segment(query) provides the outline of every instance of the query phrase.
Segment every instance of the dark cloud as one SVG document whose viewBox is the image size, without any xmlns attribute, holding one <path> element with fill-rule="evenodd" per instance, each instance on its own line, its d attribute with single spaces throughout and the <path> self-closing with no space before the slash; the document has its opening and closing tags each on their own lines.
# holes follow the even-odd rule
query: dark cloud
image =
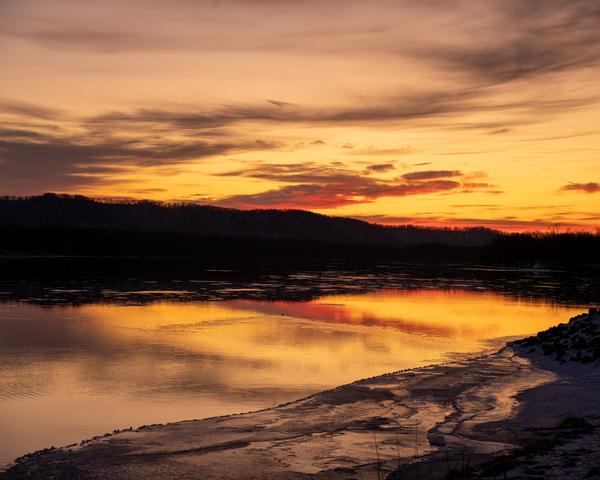
<svg viewBox="0 0 600 480">
<path fill-rule="evenodd" d="M 463 32 L 475 39 L 479 34 L 479 41 L 464 42 L 459 45 L 437 45 L 433 48 L 416 48 L 414 53 L 440 65 L 447 74 L 453 72 L 463 75 L 469 75 L 477 81 L 493 85 L 563 72 L 586 66 L 597 65 L 600 59 L 600 39 L 597 34 L 600 27 L 600 5 L 594 0 L 576 0 L 572 1 L 556 0 L 543 1 L 537 0 L 505 0 L 486 2 L 486 29 L 481 31 L 474 29 Z"/>
<path fill-rule="evenodd" d="M 75 22 L 59 13 L 47 16 L 44 22 L 38 22 L 40 6 L 26 2 L 14 2 L 4 12 L 8 19 L 0 27 L 0 33 L 27 39 L 50 48 L 81 49 L 103 53 L 116 53 L 126 50 L 149 50 L 258 51 L 329 55 L 351 55 L 357 58 L 386 55 L 398 63 L 417 64 L 429 70 L 428 76 L 460 80 L 432 92 L 417 84 L 410 93 L 374 96 L 368 92 L 359 92 L 361 101 L 335 107 L 299 105 L 278 98 L 256 105 L 228 105 L 218 108 L 190 108 L 186 110 L 151 108 L 130 112 L 110 112 L 89 121 L 94 122 L 115 122 L 137 127 L 166 125 L 183 129 L 205 129 L 245 122 L 285 122 L 315 125 L 396 123 L 410 121 L 427 121 L 472 112 L 517 112 L 516 123 L 534 123 L 559 112 L 597 102 L 597 96 L 552 91 L 552 95 L 540 95 L 539 81 L 535 90 L 525 90 L 520 83 L 518 92 L 526 91 L 528 95 L 509 101 L 497 100 L 498 87 L 510 82 L 523 82 L 600 65 L 600 6 L 596 0 L 490 0 L 486 2 L 484 16 L 477 2 L 459 1 L 445 2 L 375 1 L 363 8 L 364 1 L 306 2 L 228 2 L 225 9 L 230 16 L 214 15 L 204 2 L 185 2 L 179 11 L 161 2 L 122 4 L 107 1 L 103 21 L 94 17 L 92 8 Z M 428 38 L 414 39 L 414 29 L 396 27 L 392 18 L 402 18 L 405 24 L 426 31 L 441 30 Z M 511 126 L 503 120 L 501 125 L 491 133 L 505 133 Z M 145 22 L 125 22 L 129 17 L 143 15 Z M 474 128 L 489 128 L 482 124 Z"/>
<path fill-rule="evenodd" d="M 311 163 L 303 164 L 256 164 L 243 169 L 217 174 L 221 176 L 241 176 L 285 183 L 283 186 L 254 194 L 236 195 L 221 199 L 215 202 L 222 206 L 241 208 L 304 208 L 313 209 L 334 208 L 353 204 L 368 203 L 382 197 L 400 197 L 425 194 L 461 192 L 463 187 L 462 179 L 449 177 L 460 177 L 461 173 L 457 171 L 436 171 L 437 175 L 420 175 L 415 178 L 401 178 L 393 180 L 384 180 L 358 174 L 342 166 Z"/>
<path fill-rule="evenodd" d="M 78 10 L 77 21 L 49 2 L 22 1 L 5 2 L 0 34 L 51 48 L 111 54 L 141 50 L 265 51 L 319 55 L 350 55 L 358 59 L 372 59 L 374 55 L 427 72 L 428 78 L 448 79 L 448 83 L 423 81 L 408 88 L 397 85 L 384 92 L 359 91 L 345 102 L 298 104 L 280 98 L 245 104 L 168 106 L 151 104 L 145 108 L 107 112 L 84 119 L 68 119 L 64 112 L 26 103 L 1 101 L 0 110 L 9 116 L 25 119 L 20 125 L 5 123 L 0 133 L 0 177 L 4 185 L 39 185 L 51 189 L 111 180 L 108 176 L 136 168 L 178 168 L 190 160 L 243 151 L 277 148 L 274 142 L 244 138 L 244 124 L 259 124 L 264 131 L 279 125 L 297 125 L 313 127 L 360 126 L 367 128 L 426 125 L 449 129 L 483 129 L 490 134 L 504 134 L 516 126 L 537 123 L 563 112 L 598 102 L 597 90 L 563 88 L 571 74 L 588 73 L 600 64 L 600 5 L 597 0 L 491 0 L 482 7 L 476 2 L 430 0 L 426 2 L 388 1 L 359 2 L 355 0 L 344 2 L 275 2 L 224 2 L 221 9 L 229 14 L 212 18 L 204 7 L 186 1 L 185 8 L 175 9 L 163 2 L 123 4 L 109 0 L 100 7 Z M 354 172 L 332 172 L 330 167 L 288 174 L 287 180 L 294 186 L 336 184 L 357 176 Z M 438 176 L 430 172 L 409 172 L 398 183 L 454 178 L 462 183 L 463 192 L 486 188 L 482 182 L 466 182 L 460 175 Z M 344 155 L 398 155 L 411 152 L 409 148 L 348 148 Z M 595 193 L 595 183 L 567 185 L 562 189 Z M 60 131 L 48 132 L 62 122 L 70 122 L 68 132 L 82 131 L 77 137 Z M 470 113 L 494 114 L 494 120 L 471 121 Z M 486 151 L 467 149 L 446 154 L 476 155 Z M 415 29 L 433 33 L 415 39 Z M 129 22 L 132 16 L 144 14 L 142 22 Z M 259 178 L 278 179 L 278 171 Z M 498 192 L 491 184 L 487 184 L 488 193 Z M 404 18 L 401 29 L 394 18 Z M 368 172 L 378 172 L 377 167 L 367 167 Z M 349 14 L 357 23 L 348 23 Z"/>
<path fill-rule="evenodd" d="M 397 124 L 409 121 L 422 121 L 474 112 L 510 110 L 517 109 L 530 114 L 529 123 L 539 122 L 546 114 L 586 105 L 595 100 L 587 97 L 578 99 L 533 99 L 502 103 L 482 100 L 489 92 L 479 87 L 455 91 L 423 92 L 405 96 L 375 98 L 358 105 L 349 105 L 332 108 L 292 105 L 285 102 L 229 105 L 213 108 L 187 106 L 180 108 L 145 108 L 129 112 L 117 111 L 108 112 L 88 118 L 85 123 L 89 126 L 118 125 L 129 129 L 170 128 L 202 131 L 244 123 L 265 123 L 280 124 L 284 123 L 319 126 L 344 125 L 361 125 L 370 127 L 376 124 Z M 403 148 L 380 152 L 374 150 L 370 154 L 408 154 Z M 369 149 L 351 153 L 363 155 L 369 154 Z M 353 151 L 352 144 L 346 143 L 342 147 Z"/>
<path fill-rule="evenodd" d="M 600 183 L 594 182 L 589 182 L 587 183 L 571 183 L 561 187 L 561 190 L 568 191 L 578 191 L 588 193 L 596 193 L 600 192 Z"/>
<path fill-rule="evenodd" d="M 278 101 L 269 101 L 259 106 L 240 105 L 223 107 L 212 112 L 199 113 L 187 110 L 165 110 L 143 109 L 128 113 L 111 112 L 78 121 L 63 117 L 64 129 L 53 130 L 45 127 L 58 123 L 49 121 L 35 128 L 25 122 L 22 127 L 0 129 L 0 173 L 12 192 L 22 187 L 27 191 L 54 190 L 100 183 L 115 183 L 118 175 L 136 173 L 141 167 L 151 173 L 180 173 L 188 163 L 209 157 L 246 151 L 261 151 L 281 148 L 278 144 L 268 141 L 245 138 L 230 127 L 236 122 L 253 121 L 320 121 L 327 119 L 369 118 L 369 115 L 381 113 L 378 109 L 330 112 L 319 112 Z M 320 187 L 342 185 L 346 191 L 343 202 L 337 197 L 336 203 L 367 201 L 383 196 L 400 196 L 453 190 L 469 178 L 459 179 L 461 171 L 436 170 L 407 173 L 393 184 L 375 184 L 377 180 L 368 180 L 339 162 L 327 164 L 277 164 L 257 165 L 234 172 L 225 172 L 224 176 L 233 174 L 282 182 L 295 186 L 304 185 L 306 191 L 316 185 Z M 288 189 L 283 191 L 274 190 L 263 200 L 273 203 L 274 199 L 291 192 L 293 198 L 300 199 L 299 190 Z M 366 173 L 380 173 L 393 169 L 392 163 L 367 165 Z M 471 183 L 463 188 L 473 189 L 483 187 Z M 441 180 L 427 184 L 410 185 L 430 180 Z M 37 114 L 36 108 L 28 108 L 31 114 Z M 67 132 L 80 131 L 78 135 Z"/>
<path fill-rule="evenodd" d="M 425 171 L 410 172 L 403 175 L 402 176 L 403 179 L 411 181 L 415 181 L 435 179 L 461 176 L 462 172 L 455 170 L 431 170 Z"/>
<path fill-rule="evenodd" d="M 64 113 L 59 110 L 23 102 L 11 101 L 9 102 L 0 102 L 0 112 L 11 115 L 33 119 L 46 120 L 55 120 L 64 116 Z"/>
<path fill-rule="evenodd" d="M 407 184 L 389 185 L 384 183 L 363 181 L 360 177 L 355 177 L 355 184 L 348 181 L 343 183 L 292 185 L 266 191 L 255 194 L 230 196 L 215 203 L 221 206 L 240 208 L 289 208 L 314 209 L 335 208 L 348 205 L 371 202 L 379 197 L 392 196 L 396 197 L 440 192 L 455 189 L 461 185 L 457 182 L 441 180 Z"/>
<path fill-rule="evenodd" d="M 146 131 L 150 129 L 157 131 L 174 130 L 200 133 L 204 135 L 216 135 L 218 130 L 246 123 L 274 125 L 287 124 L 317 126 L 335 126 L 339 125 L 372 127 L 376 125 L 395 125 L 410 123 L 415 126 L 427 124 L 449 129 L 452 123 L 440 124 L 440 120 L 456 119 L 465 114 L 480 112 L 518 112 L 519 120 L 514 123 L 525 124 L 537 123 L 561 111 L 577 108 L 599 101 L 598 98 L 588 96 L 563 98 L 559 96 L 547 97 L 534 96 L 512 100 L 498 101 L 487 86 L 467 84 L 459 88 L 445 88 L 438 91 L 418 91 L 402 95 L 381 95 L 366 97 L 360 102 L 339 105 L 334 107 L 293 104 L 282 100 L 270 100 L 248 104 L 233 104 L 211 107 L 200 105 L 172 106 L 168 108 L 150 107 L 129 111 L 110 111 L 86 119 L 84 123 L 90 128 L 102 128 L 108 125 L 117 128 Z M 410 148 L 380 149 L 373 147 L 361 150 L 356 149 L 350 142 L 340 146 L 353 155 L 395 155 L 411 153 Z M 490 129 L 495 123 L 486 122 L 479 124 L 459 124 L 456 128 Z M 479 151 L 469 151 L 464 153 L 486 153 Z M 502 128 L 506 128 L 505 123 L 501 123 Z M 448 152 L 454 155 L 461 152 Z"/>
<path fill-rule="evenodd" d="M 311 209 L 318 208 L 333 208 L 362 202 L 352 199 L 348 194 L 347 189 L 340 193 L 339 186 L 326 185 L 309 184 L 305 185 L 292 185 L 266 191 L 255 194 L 237 195 L 227 197 L 217 202 L 209 202 L 218 204 L 220 206 L 246 209 L 259 208 Z"/>
<path fill-rule="evenodd" d="M 137 140 L 118 138 L 109 134 L 101 136 L 97 135 L 76 137 L 47 135 L 42 133 L 24 130 L 0 129 L 0 174 L 4 191 L 40 191 L 70 188 L 100 183 L 105 184 L 116 183 L 120 180 L 114 177 L 122 174 L 137 173 L 142 168 L 149 170 L 159 169 L 162 174 L 177 173 L 187 162 L 213 156 L 249 150 L 269 148 L 264 142 L 246 142 L 232 143 L 185 139 L 177 141 L 160 138 L 141 138 Z"/>
<path fill-rule="evenodd" d="M 494 82 L 511 80 L 530 75 L 566 69 L 597 60 L 599 9 L 597 0 L 488 0 L 485 5 L 485 22 L 473 21 L 483 13 L 476 2 L 462 1 L 442 1 L 412 2 L 408 0 L 370 2 L 367 9 L 357 0 L 318 2 L 305 0 L 301 2 L 263 1 L 233 1 L 216 10 L 208 8 L 205 2 L 180 2 L 180 8 L 172 8 L 169 2 L 105 2 L 109 21 L 101 22 L 93 16 L 93 8 L 75 22 L 58 14 L 43 22 L 33 22 L 41 8 L 35 6 L 26 9 L 28 2 L 13 2 L 13 9 L 5 8 L 4 32 L 51 48 L 66 49 L 83 49 L 102 53 L 126 50 L 188 49 L 197 51 L 248 50 L 263 50 L 336 55 L 378 54 L 397 55 L 411 54 L 441 64 L 448 71 L 466 72 Z M 443 36 L 440 40 L 421 41 L 425 46 L 417 49 L 412 41 L 413 29 L 398 28 L 390 19 L 402 18 L 407 26 L 415 25 L 425 31 L 453 24 L 452 33 L 463 35 L 465 42 L 448 42 Z M 160 28 L 164 17 L 177 21 L 178 29 Z M 130 21 L 142 16 L 146 21 L 147 27 Z M 236 21 L 241 17 L 247 20 L 245 24 Z M 137 25 L 137 29 L 126 28 L 132 24 Z M 219 11 L 228 12 L 225 18 Z M 241 29 L 240 25 L 253 27 Z M 445 20 L 436 24 L 435 19 Z"/>
<path fill-rule="evenodd" d="M 390 163 L 379 163 L 381 164 L 377 164 L 367 165 L 366 169 L 368 173 L 380 173 L 389 171 L 395 169 L 394 164 Z"/>
</svg>

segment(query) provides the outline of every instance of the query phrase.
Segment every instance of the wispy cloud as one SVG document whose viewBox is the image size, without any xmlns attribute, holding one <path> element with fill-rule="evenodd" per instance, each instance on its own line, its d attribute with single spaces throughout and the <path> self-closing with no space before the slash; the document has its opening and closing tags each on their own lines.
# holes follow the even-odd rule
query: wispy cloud
<svg viewBox="0 0 600 480">
<path fill-rule="evenodd" d="M 320 184 L 291 185 L 254 194 L 230 196 L 216 202 L 218 205 L 239 208 L 318 209 L 335 208 L 354 204 L 369 203 L 378 198 L 392 195 L 397 197 L 430 193 L 435 193 L 454 189 L 459 187 L 461 183 L 450 181 L 433 181 L 416 184 L 404 184 L 392 185 L 364 182 L 357 180 L 355 184 L 348 183 L 342 184 L 337 183 L 318 185 Z"/>
<path fill-rule="evenodd" d="M 569 191 L 577 191 L 587 193 L 596 193 L 600 192 L 600 183 L 594 182 L 589 182 L 587 183 L 572 183 L 562 186 L 560 190 Z"/>
<path fill-rule="evenodd" d="M 387 172 L 395 169 L 394 164 L 390 163 L 380 163 L 378 164 L 372 164 L 367 166 L 366 169 L 367 173 L 380 173 Z"/>
<path fill-rule="evenodd" d="M 162 175 L 180 172 L 187 164 L 210 157 L 247 151 L 270 149 L 270 145 L 266 141 L 235 138 L 184 136 L 175 137 L 147 134 L 130 137 L 121 134 L 118 129 L 108 127 L 91 129 L 87 128 L 82 133 L 74 134 L 64 129 L 48 132 L 42 124 L 35 129 L 25 122 L 21 128 L 0 128 L 0 175 L 4 191 L 38 191 L 75 188 L 85 186 L 119 184 L 121 176 L 138 173 L 143 169 L 146 174 L 156 173 Z M 37 110 L 32 110 L 37 119 Z"/>
<path fill-rule="evenodd" d="M 492 194 L 524 188 L 512 180 L 511 165 L 539 170 L 540 181 L 532 187 L 536 199 L 553 191 L 597 193 L 597 182 L 555 185 L 556 178 L 573 178 L 567 158 L 548 151 L 547 142 L 563 154 L 569 140 L 591 152 L 597 148 L 597 133 L 588 127 L 600 105 L 597 80 L 600 63 L 600 4 L 595 0 L 429 0 L 420 3 L 410 0 L 306 0 L 148 1 L 3 0 L 0 33 L 11 98 L 0 98 L 0 183 L 5 192 L 110 188 L 127 178 L 139 179 L 114 190 L 167 197 L 186 196 L 206 186 L 205 196 L 222 190 L 221 204 L 233 205 L 320 208 L 375 202 L 378 198 L 436 194 L 438 209 L 442 210 L 443 198 L 472 192 Z M 229 173 L 250 179 L 243 189 L 250 195 L 236 195 Z M 214 176 L 215 159 L 225 155 L 233 171 Z M 470 171 L 482 168 L 504 179 L 501 186 Z M 592 158 L 577 160 L 589 173 L 593 168 Z M 170 190 L 146 190 L 149 184 Z M 463 216 L 476 215 L 465 207 Z M 484 202 L 477 194 L 472 204 Z"/>
<path fill-rule="evenodd" d="M 56 120 L 61 119 L 65 113 L 57 109 L 49 108 L 30 103 L 15 101 L 0 101 L 0 112 L 20 117 L 42 120 Z"/>
<path fill-rule="evenodd" d="M 204 51 L 282 51 L 287 54 L 304 53 L 335 55 L 379 54 L 402 57 L 412 54 L 420 59 L 438 64 L 447 72 L 466 73 L 495 83 L 567 69 L 597 60 L 599 9 L 596 0 L 488 0 L 484 7 L 475 2 L 456 0 L 450 2 L 437 0 L 425 2 L 374 0 L 367 5 L 357 0 L 319 2 L 312 0 L 298 2 L 237 0 L 223 3 L 215 10 L 206 2 L 180 1 L 178 9 L 165 2 L 120 2 L 109 0 L 102 2 L 109 13 L 99 17 L 97 8 L 80 9 L 75 19 L 53 7 L 55 2 L 7 0 L 5 10 L 8 21 L 3 23 L 2 32 L 55 49 L 110 53 L 125 51 L 181 50 Z M 416 42 L 415 37 L 421 32 L 436 32 Z M 144 18 L 132 30 L 131 19 Z M 400 28 L 396 19 L 403 20 Z"/>
<path fill-rule="evenodd" d="M 146 108 L 130 111 L 113 111 L 90 117 L 85 121 L 89 125 L 125 125 L 130 129 L 158 126 L 185 130 L 208 129 L 237 125 L 244 123 L 312 125 L 325 127 L 338 125 L 371 127 L 377 124 L 391 125 L 423 121 L 425 125 L 432 120 L 480 112 L 520 111 L 521 122 L 527 117 L 529 123 L 536 123 L 547 115 L 597 102 L 596 97 L 541 99 L 537 98 L 500 101 L 491 97 L 488 89 L 477 87 L 454 90 L 424 91 L 407 95 L 389 96 L 381 95 L 356 105 L 328 106 L 312 106 L 269 101 L 251 104 L 233 104 L 209 108 L 201 106 L 192 106 L 164 108 Z M 353 154 L 368 155 L 393 155 L 410 153 L 407 149 L 354 150 L 354 145 L 347 143 L 340 146 Z M 489 125 L 483 124 L 477 128 L 487 129 Z"/>
<path fill-rule="evenodd" d="M 347 168 L 313 163 L 311 164 L 261 164 L 234 171 L 221 173 L 220 176 L 242 176 L 280 182 L 286 185 L 253 194 L 234 195 L 219 199 L 212 199 L 220 205 L 241 208 L 301 208 L 316 209 L 335 208 L 354 204 L 369 203 L 381 197 L 399 197 L 457 191 L 462 191 L 463 183 L 460 171 L 412 172 L 395 179 L 389 180 L 358 174 Z M 389 167 L 385 165 L 384 171 Z"/>
<path fill-rule="evenodd" d="M 409 181 L 420 180 L 424 180 L 444 178 L 454 177 L 461 176 L 462 172 L 455 170 L 429 170 L 427 171 L 420 171 L 410 172 L 402 175 L 402 178 Z"/>
<path fill-rule="evenodd" d="M 404 155 L 416 152 L 409 146 L 398 148 L 382 148 L 371 146 L 365 149 L 357 149 L 350 153 L 354 155 L 369 156 L 389 156 Z"/>
</svg>

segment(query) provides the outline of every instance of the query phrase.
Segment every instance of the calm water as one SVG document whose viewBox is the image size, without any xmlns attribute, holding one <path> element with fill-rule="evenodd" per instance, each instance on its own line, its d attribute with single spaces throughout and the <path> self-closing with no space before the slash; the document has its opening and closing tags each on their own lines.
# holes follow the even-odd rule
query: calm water
<svg viewBox="0 0 600 480">
<path fill-rule="evenodd" d="M 542 298 L 519 297 L 490 291 L 472 283 L 444 290 L 430 284 L 424 289 L 378 289 L 366 293 L 321 295 L 306 301 L 271 301 L 243 298 L 187 302 L 168 300 L 150 302 L 98 303 L 85 301 L 80 305 L 36 305 L 33 297 L 26 302 L 6 300 L 0 304 L 0 464 L 26 452 L 52 445 L 64 445 L 118 428 L 247 411 L 280 403 L 360 378 L 436 362 L 456 354 L 490 349 L 492 339 L 531 334 L 566 320 L 583 309 L 581 304 L 552 301 L 552 294 Z M 136 292 L 146 296 L 186 297 L 185 291 Z M 68 292 L 63 289 L 56 297 L 64 297 Z"/>
</svg>

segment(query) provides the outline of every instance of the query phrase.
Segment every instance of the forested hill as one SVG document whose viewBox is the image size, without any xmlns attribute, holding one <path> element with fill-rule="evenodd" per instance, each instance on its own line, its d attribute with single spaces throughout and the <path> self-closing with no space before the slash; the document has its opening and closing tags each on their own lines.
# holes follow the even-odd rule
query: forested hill
<svg viewBox="0 0 600 480">
<path fill-rule="evenodd" d="M 485 228 L 457 229 L 438 229 L 409 226 L 388 227 L 349 218 L 326 216 L 299 210 L 238 210 L 191 204 L 167 204 L 150 201 L 100 201 L 81 196 L 46 194 L 32 197 L 0 197 L 0 228 L 51 229 L 80 229 L 137 232 L 169 232 L 183 234 L 273 239 L 310 240 L 340 244 L 367 245 L 382 245 L 390 247 L 401 247 L 420 244 L 432 244 L 470 247 L 488 245 L 499 233 Z"/>
</svg>

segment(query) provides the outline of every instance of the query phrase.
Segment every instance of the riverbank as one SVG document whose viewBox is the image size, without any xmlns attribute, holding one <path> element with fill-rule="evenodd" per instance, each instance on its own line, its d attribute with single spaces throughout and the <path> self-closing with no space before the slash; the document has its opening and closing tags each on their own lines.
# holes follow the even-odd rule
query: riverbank
<svg viewBox="0 0 600 480">
<path fill-rule="evenodd" d="M 575 349 L 585 329 L 586 351 L 594 351 L 600 316 L 583 315 L 572 319 L 573 328 L 554 330 L 543 339 L 511 344 L 494 354 L 452 363 L 387 374 L 356 382 L 278 407 L 240 415 L 141 427 L 135 430 L 118 432 L 67 447 L 37 452 L 21 458 L 2 478 L 90 478 L 123 479 L 145 478 L 278 479 L 360 479 L 403 478 L 404 472 L 413 471 L 421 478 L 476 478 L 484 474 L 521 478 L 543 470 L 545 478 L 593 478 L 600 463 L 599 405 L 600 371 L 598 360 L 578 361 Z M 565 348 L 570 355 L 560 358 L 542 348 L 558 336 L 566 340 Z"/>
</svg>

